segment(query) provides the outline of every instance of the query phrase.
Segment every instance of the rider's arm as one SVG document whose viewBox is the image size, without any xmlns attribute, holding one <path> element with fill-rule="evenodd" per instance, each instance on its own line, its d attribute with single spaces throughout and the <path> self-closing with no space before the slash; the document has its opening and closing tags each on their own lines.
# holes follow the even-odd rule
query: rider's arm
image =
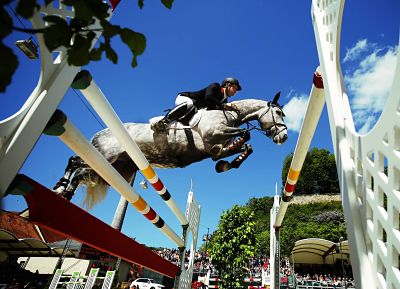
<svg viewBox="0 0 400 289">
<path fill-rule="evenodd" d="M 224 103 L 223 105 L 222 103 L 222 108 L 225 110 L 233 111 L 238 112 L 238 110 L 237 106 L 231 103 Z"/>
</svg>

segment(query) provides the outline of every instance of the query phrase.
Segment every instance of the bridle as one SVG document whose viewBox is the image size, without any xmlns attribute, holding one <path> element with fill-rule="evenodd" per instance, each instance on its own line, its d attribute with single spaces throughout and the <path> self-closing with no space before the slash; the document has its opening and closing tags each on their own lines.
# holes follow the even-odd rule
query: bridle
<svg viewBox="0 0 400 289">
<path fill-rule="evenodd" d="M 260 127 L 258 127 L 249 122 L 246 122 L 248 132 L 254 129 L 260 132 L 268 137 L 273 138 L 281 133 L 282 131 L 287 130 L 287 128 L 286 124 L 282 123 L 277 123 L 273 112 L 270 108 L 275 105 L 268 103 L 268 107 L 264 113 L 260 115 L 259 119 L 260 119 L 264 116 L 270 111 L 271 111 L 271 113 L 273 124 L 270 129 L 264 129 Z M 281 109 L 280 106 L 279 109 Z"/>
</svg>

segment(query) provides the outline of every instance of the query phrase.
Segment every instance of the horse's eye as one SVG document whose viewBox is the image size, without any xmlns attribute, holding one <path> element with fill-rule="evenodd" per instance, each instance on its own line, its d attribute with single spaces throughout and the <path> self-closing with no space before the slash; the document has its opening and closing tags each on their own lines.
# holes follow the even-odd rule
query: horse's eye
<svg viewBox="0 0 400 289">
<path fill-rule="evenodd" d="M 282 112 L 278 110 L 277 109 L 276 113 L 278 116 L 282 116 Z"/>
</svg>

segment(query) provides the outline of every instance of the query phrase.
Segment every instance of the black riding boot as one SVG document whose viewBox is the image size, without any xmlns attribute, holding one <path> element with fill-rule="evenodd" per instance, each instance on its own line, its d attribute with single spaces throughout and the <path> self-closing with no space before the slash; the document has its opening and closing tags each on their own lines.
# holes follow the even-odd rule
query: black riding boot
<svg viewBox="0 0 400 289">
<path fill-rule="evenodd" d="M 164 131 L 167 129 L 170 122 L 177 120 L 187 114 L 189 110 L 186 103 L 182 103 L 174 108 L 168 112 L 166 116 L 162 119 L 153 124 L 152 124 L 151 128 L 156 131 Z"/>
</svg>

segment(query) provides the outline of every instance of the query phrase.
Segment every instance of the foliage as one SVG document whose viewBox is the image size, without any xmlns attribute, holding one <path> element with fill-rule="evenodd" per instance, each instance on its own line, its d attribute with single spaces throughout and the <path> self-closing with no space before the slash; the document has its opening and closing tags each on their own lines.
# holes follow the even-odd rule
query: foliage
<svg viewBox="0 0 400 289">
<path fill-rule="evenodd" d="M 101 59 L 104 52 L 106 57 L 115 64 L 118 62 L 118 56 L 111 44 L 111 40 L 114 36 L 119 35 L 123 43 L 127 45 L 133 56 L 131 66 L 136 68 L 137 64 L 137 56 L 141 55 L 144 51 L 146 46 L 146 39 L 144 35 L 127 28 L 123 28 L 117 25 L 113 25 L 107 20 L 110 15 L 109 10 L 109 6 L 101 0 L 62 0 L 63 5 L 73 7 L 76 16 L 68 21 L 56 15 L 47 15 L 42 17 L 49 25 L 40 29 L 27 29 L 14 26 L 13 20 L 5 8 L 5 6 L 10 4 L 11 0 L 2 0 L 0 6 L 0 54 L 2 57 L 2 63 L 0 66 L 0 92 L 4 92 L 6 88 L 12 81 L 12 76 L 15 72 L 18 66 L 18 61 L 17 57 L 10 48 L 3 43 L 3 39 L 13 32 L 13 30 L 29 33 L 39 33 L 43 34 L 45 44 L 50 51 L 53 51 L 60 47 L 67 47 L 67 60 L 69 65 L 82 66 L 87 64 L 91 61 L 97 61 Z M 20 0 L 17 5 L 16 10 L 17 15 L 27 19 L 31 18 L 34 13 L 41 7 L 36 0 Z M 102 31 L 102 39 L 97 47 L 91 48 L 92 42 L 95 37 L 95 32 L 91 26 L 98 20 Z M 163 5 L 167 8 L 172 8 L 173 0 L 162 0 Z M 144 4 L 144 0 L 138 0 L 138 5 L 141 9 Z M 44 5 L 51 5 L 52 0 L 45 0 Z"/>
<path fill-rule="evenodd" d="M 240 207 L 236 205 L 231 209 L 223 213 L 219 222 L 218 228 L 214 233 L 210 242 L 210 254 L 212 262 L 215 266 L 218 272 L 220 277 L 223 281 L 222 288 L 234 288 L 242 285 L 241 282 L 247 273 L 246 268 L 248 263 L 248 259 L 254 256 L 255 248 L 255 230 L 254 213 L 246 207 Z"/>
<path fill-rule="evenodd" d="M 296 186 L 294 192 L 295 195 L 313 194 L 339 194 L 340 191 L 339 186 L 335 158 L 333 154 L 330 154 L 328 150 L 324 149 L 313 148 L 312 150 L 308 152 Z M 282 173 L 282 183 L 284 186 L 286 179 L 293 155 L 292 154 L 285 157 Z"/>
<path fill-rule="evenodd" d="M 261 255 L 268 256 L 269 254 L 269 246 L 270 214 L 270 210 L 273 204 L 273 198 L 267 197 L 261 198 L 252 198 L 248 201 L 246 205 L 249 209 L 249 210 L 253 212 L 255 216 L 255 222 L 256 244 L 256 256 L 263 256 Z"/>
<path fill-rule="evenodd" d="M 335 201 L 315 203 L 303 204 L 290 204 L 286 213 L 282 228 L 280 232 L 281 256 L 289 255 L 296 241 L 307 238 L 320 238 L 332 241 L 337 242 L 341 236 L 346 238 L 346 229 L 341 202 Z M 257 199 L 251 199 L 246 205 L 250 211 L 255 212 L 256 234 L 256 252 L 257 256 L 269 256 L 270 228 L 270 212 L 273 202 L 273 198 L 267 197 Z M 264 203 L 265 207 L 261 207 Z"/>
</svg>

